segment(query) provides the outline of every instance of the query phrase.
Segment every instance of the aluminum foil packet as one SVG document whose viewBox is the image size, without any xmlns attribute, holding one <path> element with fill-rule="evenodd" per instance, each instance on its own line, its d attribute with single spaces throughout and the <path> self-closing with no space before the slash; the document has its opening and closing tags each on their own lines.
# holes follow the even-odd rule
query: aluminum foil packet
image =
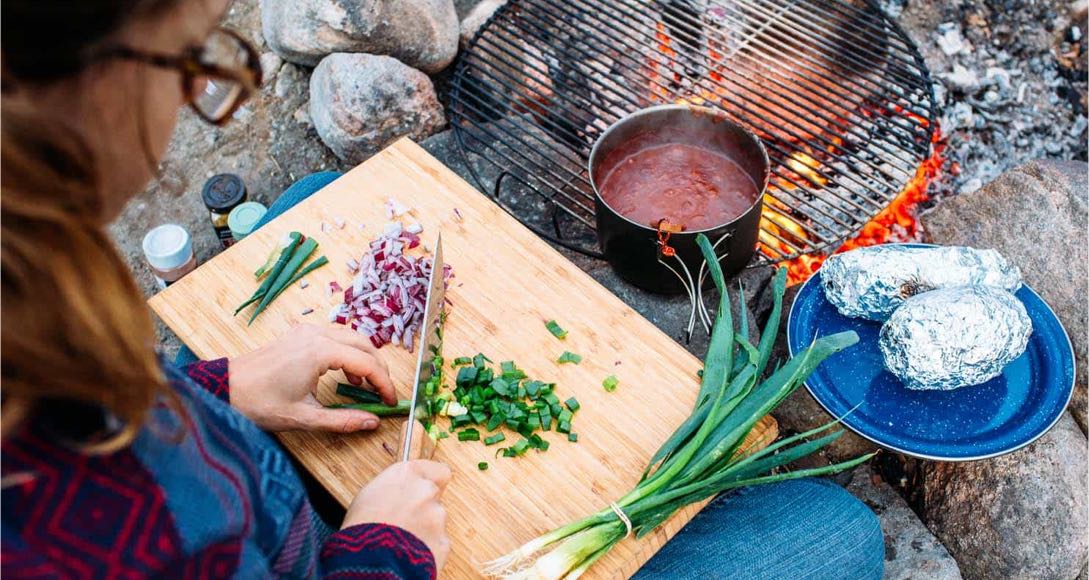
<svg viewBox="0 0 1089 580">
<path fill-rule="evenodd" d="M 845 316 L 884 321 L 908 298 L 928 291 L 956 286 L 983 285 L 1000 288 L 1015 293 L 1021 286 L 1020 270 L 995 250 L 979 250 L 967 247 L 946 246 L 938 247 L 909 247 L 901 245 L 882 245 L 857 249 L 829 257 L 821 267 L 821 283 L 828 300 Z"/>
<path fill-rule="evenodd" d="M 908 299 L 891 316 L 881 329 L 879 343 L 886 368 L 903 381 L 907 388 L 921 390 L 948 390 L 981 384 L 999 375 L 1004 367 L 1023 353 L 1032 330 L 1032 325 L 1024 305 L 1008 291 L 992 286 L 965 286 L 935 290 Z"/>
</svg>

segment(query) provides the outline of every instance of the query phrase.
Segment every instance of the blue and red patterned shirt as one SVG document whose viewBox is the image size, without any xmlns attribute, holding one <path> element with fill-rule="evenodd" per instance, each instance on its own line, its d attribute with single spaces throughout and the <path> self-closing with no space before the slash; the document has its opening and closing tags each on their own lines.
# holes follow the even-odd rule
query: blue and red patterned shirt
<svg viewBox="0 0 1089 580">
<path fill-rule="evenodd" d="M 224 577 L 435 578 L 434 556 L 420 540 L 401 528 L 380 524 L 357 525 L 334 533 L 314 514 L 302 484 L 289 459 L 268 435 L 230 406 L 227 359 L 195 363 L 182 371 L 163 365 L 186 413 L 180 415 L 161 404 L 131 446 L 106 455 L 81 454 L 73 436 L 83 427 L 74 418 L 95 417 L 94 410 L 60 402 L 35 415 L 2 441 L 2 545 L 0 567 L 1 576 L 43 578 Z M 99 428 L 110 419 L 100 414 Z"/>
</svg>

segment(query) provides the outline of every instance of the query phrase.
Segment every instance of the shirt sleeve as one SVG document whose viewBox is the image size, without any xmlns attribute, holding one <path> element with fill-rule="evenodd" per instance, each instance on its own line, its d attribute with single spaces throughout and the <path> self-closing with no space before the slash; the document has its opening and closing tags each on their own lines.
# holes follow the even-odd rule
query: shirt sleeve
<svg viewBox="0 0 1089 580">
<path fill-rule="evenodd" d="M 429 548 L 413 534 L 399 527 L 383 524 L 361 524 L 333 533 L 323 544 L 320 555 L 322 576 L 328 578 L 349 578 L 372 579 L 397 578 L 408 580 L 434 580 L 437 574 L 434 557 Z"/>
<path fill-rule="evenodd" d="M 213 360 L 195 362 L 183 368 L 183 372 L 195 383 L 222 400 L 229 403 L 229 374 L 227 357 Z"/>
</svg>

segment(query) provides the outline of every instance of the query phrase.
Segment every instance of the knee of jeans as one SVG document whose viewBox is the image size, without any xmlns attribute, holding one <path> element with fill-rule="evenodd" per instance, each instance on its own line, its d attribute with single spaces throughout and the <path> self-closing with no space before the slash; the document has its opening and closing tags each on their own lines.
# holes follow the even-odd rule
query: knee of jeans
<svg viewBox="0 0 1089 580">
<path fill-rule="evenodd" d="M 853 577 L 880 577 L 883 570 L 885 549 L 883 533 L 878 517 L 867 505 L 840 486 L 828 480 L 807 478 L 795 482 L 805 488 L 804 492 L 818 513 L 822 509 L 815 506 L 822 506 L 829 511 L 823 514 L 813 513 L 813 525 L 830 528 L 820 532 L 830 538 L 835 537 L 839 545 L 853 554 L 848 560 L 857 567 L 857 574 Z"/>
<path fill-rule="evenodd" d="M 334 181 L 344 174 L 334 171 L 322 171 L 309 174 L 304 176 L 295 182 L 291 187 L 299 186 L 304 184 L 308 185 L 313 183 L 317 190 Z"/>
</svg>

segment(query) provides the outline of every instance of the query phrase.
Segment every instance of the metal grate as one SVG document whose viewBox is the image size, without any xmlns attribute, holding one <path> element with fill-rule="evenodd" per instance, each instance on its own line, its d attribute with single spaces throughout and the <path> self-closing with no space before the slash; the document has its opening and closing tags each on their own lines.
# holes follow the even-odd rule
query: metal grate
<svg viewBox="0 0 1089 580">
<path fill-rule="evenodd" d="M 682 102 L 718 107 L 762 136 L 773 165 L 761 234 L 761 256 L 773 262 L 837 247 L 887 207 L 914 177 L 921 162 L 929 156 L 936 108 L 929 74 L 915 46 L 879 8 L 836 0 L 510 0 L 491 17 L 463 51 L 451 82 L 449 111 L 462 153 L 479 155 L 499 173 L 490 192 L 497 201 L 541 236 L 593 255 L 593 196 L 586 172 L 587 154 L 600 133 L 622 115 L 655 104 Z M 513 195 L 509 190 L 514 181 L 522 185 Z M 481 190 L 489 190 L 474 172 Z"/>
</svg>

